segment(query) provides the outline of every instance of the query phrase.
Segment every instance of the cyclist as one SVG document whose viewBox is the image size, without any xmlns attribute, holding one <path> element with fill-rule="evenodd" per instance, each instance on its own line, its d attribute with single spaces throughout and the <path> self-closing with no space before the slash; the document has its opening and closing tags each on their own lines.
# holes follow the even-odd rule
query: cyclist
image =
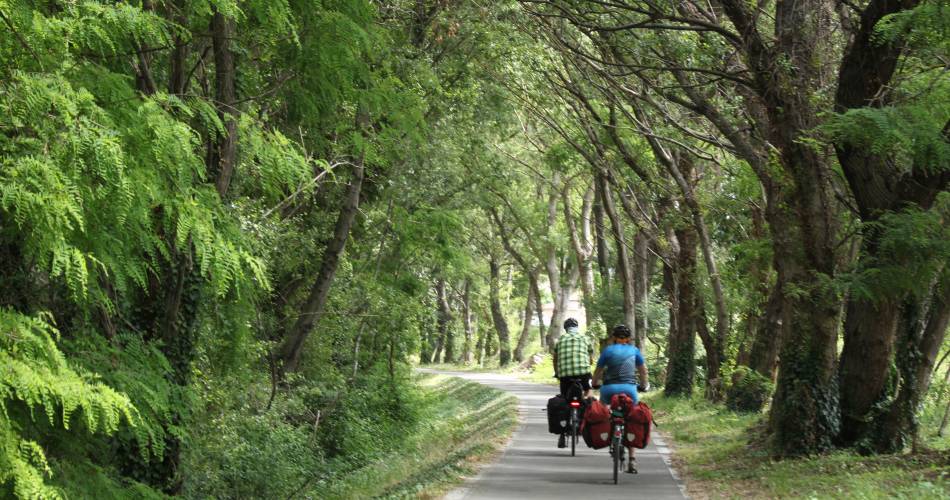
<svg viewBox="0 0 950 500">
<path fill-rule="evenodd" d="M 647 368 L 643 357 L 638 348 L 631 344 L 631 332 L 627 326 L 621 324 L 614 327 L 612 331 L 612 345 L 607 346 L 600 354 L 593 376 L 593 387 L 600 387 L 600 400 L 606 404 L 610 403 L 611 398 L 614 394 L 625 393 L 629 395 L 634 403 L 638 403 L 638 392 L 644 392 L 649 390 L 649 386 Z M 634 465 L 634 450 L 631 446 L 628 450 L 629 459 L 627 472 L 635 473 L 636 469 Z"/>
<path fill-rule="evenodd" d="M 560 336 L 553 350 L 553 363 L 555 370 L 555 375 L 560 381 L 560 393 L 567 399 L 570 388 L 578 381 L 582 387 L 585 399 L 590 396 L 591 384 L 591 376 L 590 369 L 593 359 L 593 347 L 589 338 L 579 332 L 577 319 L 569 318 L 562 324 L 566 332 Z M 566 434 L 561 433 L 558 440 L 558 448 L 566 448 Z"/>
</svg>

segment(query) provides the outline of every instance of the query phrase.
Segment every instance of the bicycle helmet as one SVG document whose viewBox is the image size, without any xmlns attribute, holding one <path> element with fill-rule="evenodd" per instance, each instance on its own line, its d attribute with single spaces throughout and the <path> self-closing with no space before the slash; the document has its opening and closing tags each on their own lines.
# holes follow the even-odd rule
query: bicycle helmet
<svg viewBox="0 0 950 500">
<path fill-rule="evenodd" d="M 629 338 L 633 335 L 630 330 L 627 326 L 622 324 L 618 324 L 613 328 L 612 332 L 612 336 L 616 338 Z"/>
<path fill-rule="evenodd" d="M 564 323 L 563 325 L 564 329 L 573 328 L 571 327 L 575 328 L 578 327 L 578 323 L 576 319 L 572 318 L 568 318 Z"/>
</svg>

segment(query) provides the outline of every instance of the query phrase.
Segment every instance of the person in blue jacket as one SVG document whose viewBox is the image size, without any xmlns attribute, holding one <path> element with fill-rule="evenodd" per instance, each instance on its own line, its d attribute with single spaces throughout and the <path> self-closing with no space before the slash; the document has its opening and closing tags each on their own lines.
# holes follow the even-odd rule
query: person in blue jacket
<svg viewBox="0 0 950 500">
<path fill-rule="evenodd" d="M 609 405 L 611 398 L 614 394 L 625 393 L 629 395 L 635 404 L 639 401 L 638 392 L 644 392 L 649 390 L 648 372 L 644 359 L 639 349 L 631 344 L 631 332 L 627 326 L 621 324 L 614 327 L 611 335 L 614 343 L 605 348 L 601 353 L 596 365 L 592 383 L 593 388 L 600 387 L 600 401 Z M 635 473 L 633 448 L 629 448 L 628 472 Z"/>
</svg>

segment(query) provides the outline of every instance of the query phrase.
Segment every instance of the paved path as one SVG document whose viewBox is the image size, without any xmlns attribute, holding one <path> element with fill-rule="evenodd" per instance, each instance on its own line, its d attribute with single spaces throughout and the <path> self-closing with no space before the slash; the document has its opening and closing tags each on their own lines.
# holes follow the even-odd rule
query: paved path
<svg viewBox="0 0 950 500">
<path fill-rule="evenodd" d="M 453 375 L 511 392 L 519 398 L 519 425 L 506 449 L 498 461 L 483 468 L 480 474 L 446 496 L 446 500 L 551 499 L 560 498 L 578 500 L 630 499 L 682 499 L 681 482 L 674 476 L 667 463 L 666 449 L 657 439 L 647 448 L 636 452 L 638 475 L 623 473 L 617 486 L 612 483 L 612 463 L 606 449 L 598 450 L 588 449 L 581 440 L 575 457 L 570 456 L 570 449 L 556 449 L 557 436 L 547 433 L 546 401 L 558 391 L 555 386 L 528 383 L 512 377 L 497 374 L 452 372 L 439 371 L 438 373 Z"/>
</svg>

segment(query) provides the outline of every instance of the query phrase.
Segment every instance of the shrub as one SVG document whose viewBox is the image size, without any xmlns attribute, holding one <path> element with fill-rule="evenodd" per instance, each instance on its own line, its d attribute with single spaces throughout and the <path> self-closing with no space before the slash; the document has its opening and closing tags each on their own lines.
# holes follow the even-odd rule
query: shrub
<svg viewBox="0 0 950 500">
<path fill-rule="evenodd" d="M 731 384 L 727 390 L 726 404 L 729 409 L 739 412 L 758 412 L 762 410 L 769 398 L 773 390 L 773 385 L 770 379 L 747 367 L 741 366 L 734 371 Z"/>
</svg>

